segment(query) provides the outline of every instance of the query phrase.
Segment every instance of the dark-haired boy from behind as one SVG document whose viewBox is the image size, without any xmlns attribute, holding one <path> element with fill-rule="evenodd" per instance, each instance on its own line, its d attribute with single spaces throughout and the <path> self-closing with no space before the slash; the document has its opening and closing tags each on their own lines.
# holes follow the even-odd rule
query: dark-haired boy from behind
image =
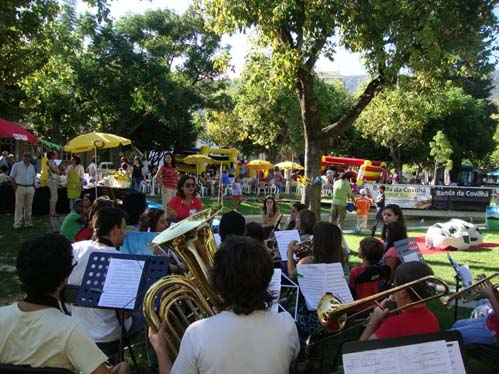
<svg viewBox="0 0 499 374">
<path fill-rule="evenodd" d="M 370 268 L 376 267 L 383 255 L 384 249 L 383 244 L 378 239 L 371 237 L 366 237 L 360 241 L 359 246 L 358 255 L 362 260 L 362 264 L 358 266 L 353 267 L 350 271 L 349 285 L 351 290 L 355 292 L 356 299 L 360 299 L 379 293 L 380 289 L 383 285 L 383 278 L 376 281 L 357 283 L 356 280 L 363 272 Z"/>
</svg>

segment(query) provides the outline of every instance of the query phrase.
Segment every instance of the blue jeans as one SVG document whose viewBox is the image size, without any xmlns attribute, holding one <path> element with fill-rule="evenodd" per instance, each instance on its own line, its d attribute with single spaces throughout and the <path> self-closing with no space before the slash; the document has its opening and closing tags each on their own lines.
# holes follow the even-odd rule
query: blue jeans
<svg viewBox="0 0 499 374">
<path fill-rule="evenodd" d="M 481 318 L 459 320 L 455 322 L 451 329 L 459 331 L 463 336 L 464 344 L 466 345 L 475 343 L 482 344 L 493 344 L 498 343 L 494 331 L 489 330 L 486 325 L 486 317 L 479 317 Z"/>
</svg>

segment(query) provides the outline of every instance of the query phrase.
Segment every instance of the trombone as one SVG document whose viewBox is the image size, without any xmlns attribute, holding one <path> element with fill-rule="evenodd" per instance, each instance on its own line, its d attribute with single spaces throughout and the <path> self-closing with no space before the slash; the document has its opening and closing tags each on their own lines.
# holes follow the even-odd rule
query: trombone
<svg viewBox="0 0 499 374">
<path fill-rule="evenodd" d="M 387 298 L 402 290 L 410 290 L 419 300 L 407 304 L 389 311 L 389 315 L 396 313 L 406 308 L 421 304 L 434 299 L 441 298 L 448 294 L 449 290 L 448 286 L 441 278 L 430 275 L 419 279 L 353 302 L 342 304 L 340 300 L 331 293 L 324 295 L 321 299 L 317 308 L 317 312 L 318 318 L 321 324 L 328 329 L 337 332 L 343 330 L 348 320 L 376 306 L 379 306 L 382 301 Z M 348 312 L 361 308 L 363 306 L 367 306 L 358 312 L 348 315 Z M 361 324 L 349 327 L 347 331 L 361 325 Z M 417 287 L 420 291 L 418 294 Z"/>
<path fill-rule="evenodd" d="M 499 273 L 495 273 L 487 277 L 481 279 L 467 287 L 466 287 L 455 293 L 449 296 L 444 296 L 441 300 L 444 306 L 450 307 L 453 300 L 460 298 L 463 303 L 467 303 L 474 300 L 479 299 L 484 297 L 478 292 L 477 293 L 477 288 L 488 282 L 492 283 L 491 280 L 496 277 L 499 277 Z M 499 289 L 499 282 L 493 283 L 493 288 Z"/>
</svg>

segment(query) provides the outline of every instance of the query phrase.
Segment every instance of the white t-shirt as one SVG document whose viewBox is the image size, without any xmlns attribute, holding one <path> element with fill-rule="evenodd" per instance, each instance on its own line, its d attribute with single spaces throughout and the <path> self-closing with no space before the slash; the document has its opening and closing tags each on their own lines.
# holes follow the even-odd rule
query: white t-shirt
<svg viewBox="0 0 499 374">
<path fill-rule="evenodd" d="M 121 328 L 114 310 L 80 307 L 73 306 L 72 311 L 72 315 L 82 321 L 88 333 L 95 342 L 110 342 L 119 340 L 121 335 Z M 90 254 L 96 251 L 107 253 L 119 253 L 115 248 L 106 246 L 94 241 L 89 240 L 73 243 L 73 256 L 77 264 L 70 275 L 68 283 L 74 285 L 81 285 Z M 132 322 L 131 317 L 125 321 L 125 326 L 128 331 Z"/>
<path fill-rule="evenodd" d="M 25 312 L 20 310 L 17 304 L 0 308 L 0 362 L 5 364 L 22 365 L 29 365 L 33 367 L 42 367 L 65 368 L 74 372 L 78 370 L 84 373 L 91 373 L 107 359 L 88 335 L 79 321 L 75 318 L 65 315 L 56 309 L 51 307 L 35 311 Z"/>
<path fill-rule="evenodd" d="M 238 315 L 229 311 L 224 311 L 218 315 L 205 319 L 197 321 L 189 326 L 183 336 L 178 356 L 172 369 L 173 374 L 201 373 L 206 374 L 224 373 L 253 374 L 271 374 L 288 373 L 290 363 L 298 354 L 300 349 L 299 338 L 294 320 L 287 312 L 279 313 L 268 311 L 257 311 L 247 315 Z"/>
<path fill-rule="evenodd" d="M 242 187 L 240 182 L 235 182 L 232 187 L 233 189 L 232 195 L 238 196 L 242 195 Z"/>
</svg>

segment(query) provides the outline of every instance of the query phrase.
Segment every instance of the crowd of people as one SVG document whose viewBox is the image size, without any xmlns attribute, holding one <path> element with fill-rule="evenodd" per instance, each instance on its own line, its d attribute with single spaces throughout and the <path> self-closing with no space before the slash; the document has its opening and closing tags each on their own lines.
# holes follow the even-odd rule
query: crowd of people
<svg viewBox="0 0 499 374">
<path fill-rule="evenodd" d="M 297 267 L 302 265 L 339 263 L 354 298 L 358 300 L 374 295 L 393 286 L 401 286 L 434 273 L 426 263 L 417 261 L 402 263 L 394 243 L 408 237 L 402 209 L 394 204 L 385 204 L 384 188 L 380 187 L 374 200 L 362 189 L 354 200 L 351 187 L 343 174 L 333 184 L 333 203 L 329 222 L 323 222 L 303 204 L 293 203 L 286 230 L 298 230 L 301 242 L 291 241 L 287 248 L 287 260 L 281 262 L 278 253 L 267 247 L 273 231 L 278 229 L 282 215 L 273 196 L 264 197 L 261 210 L 261 223 L 249 222 L 235 210 L 222 215 L 219 228 L 221 244 L 215 254 L 209 276 L 211 288 L 221 297 L 216 315 L 190 324 L 184 334 L 175 360 L 171 360 L 171 354 L 164 338 L 167 320 L 163 321 L 159 329 L 148 327 L 149 372 L 170 373 L 227 372 L 286 373 L 300 351 L 300 344 L 307 336 L 324 330 L 314 310 L 310 310 L 301 298 L 295 321 L 288 312 L 277 313 L 270 310 L 273 296 L 267 291 L 276 266 L 292 279 L 299 279 Z M 73 196 L 72 209 L 61 228 L 61 235 L 52 234 L 28 240 L 23 244 L 17 259 L 17 270 L 25 298 L 18 303 L 0 309 L 0 363 L 41 367 L 59 367 L 86 373 L 127 373 L 130 369 L 119 357 L 123 325 L 129 338 L 143 335 L 147 325 L 141 312 L 121 313 L 108 309 L 79 307 L 73 304 L 70 317 L 59 298 L 66 284 L 80 286 L 92 252 L 117 254 L 127 235 L 126 214 L 118 202 L 103 196 L 93 200 L 90 195 L 81 195 L 81 191 Z M 364 315 L 368 320 L 359 340 L 382 339 L 439 332 L 439 321 L 425 302 L 412 303 L 434 292 L 430 284 L 422 283 L 410 288 L 401 289 L 393 293 L 395 305 L 403 309 L 398 315 L 390 315 L 386 300 Z M 138 232 L 160 232 L 203 209 L 198 193 L 197 180 L 190 175 L 179 176 L 173 155 L 168 152 L 155 177 L 162 182 L 163 209 L 149 209 L 140 216 Z M 461 332 L 466 343 L 495 344 L 499 335 L 499 292 L 487 282 L 479 291 L 491 301 L 491 313 L 478 320 L 458 321 L 452 328 Z M 372 202 L 376 207 L 376 225 L 381 225 L 381 238 L 375 238 L 376 229 L 359 243 L 358 254 L 361 264 L 356 266 L 349 264 L 350 249 L 346 246 L 341 226 L 349 199 L 357 206 L 357 230 L 367 229 L 367 212 Z M 17 214 L 17 193 L 20 204 L 28 204 L 34 185 L 34 175 L 27 152 L 20 163 L 14 164 L 11 172 L 16 188 L 16 225 L 31 225 L 30 216 Z M 190 270 L 177 257 L 158 247 L 153 249 L 155 255 L 170 256 L 170 273 L 186 275 Z M 81 163 L 76 156 L 66 170 L 77 181 L 80 177 Z M 140 160 L 134 160 L 134 186 L 144 179 Z M 56 153 L 48 156 L 49 178 L 57 176 L 59 169 L 53 163 Z M 365 282 L 366 273 L 379 270 L 384 276 Z M 311 250 L 305 255 L 296 257 L 305 244 Z M 50 200 L 51 216 L 56 213 Z"/>
</svg>

